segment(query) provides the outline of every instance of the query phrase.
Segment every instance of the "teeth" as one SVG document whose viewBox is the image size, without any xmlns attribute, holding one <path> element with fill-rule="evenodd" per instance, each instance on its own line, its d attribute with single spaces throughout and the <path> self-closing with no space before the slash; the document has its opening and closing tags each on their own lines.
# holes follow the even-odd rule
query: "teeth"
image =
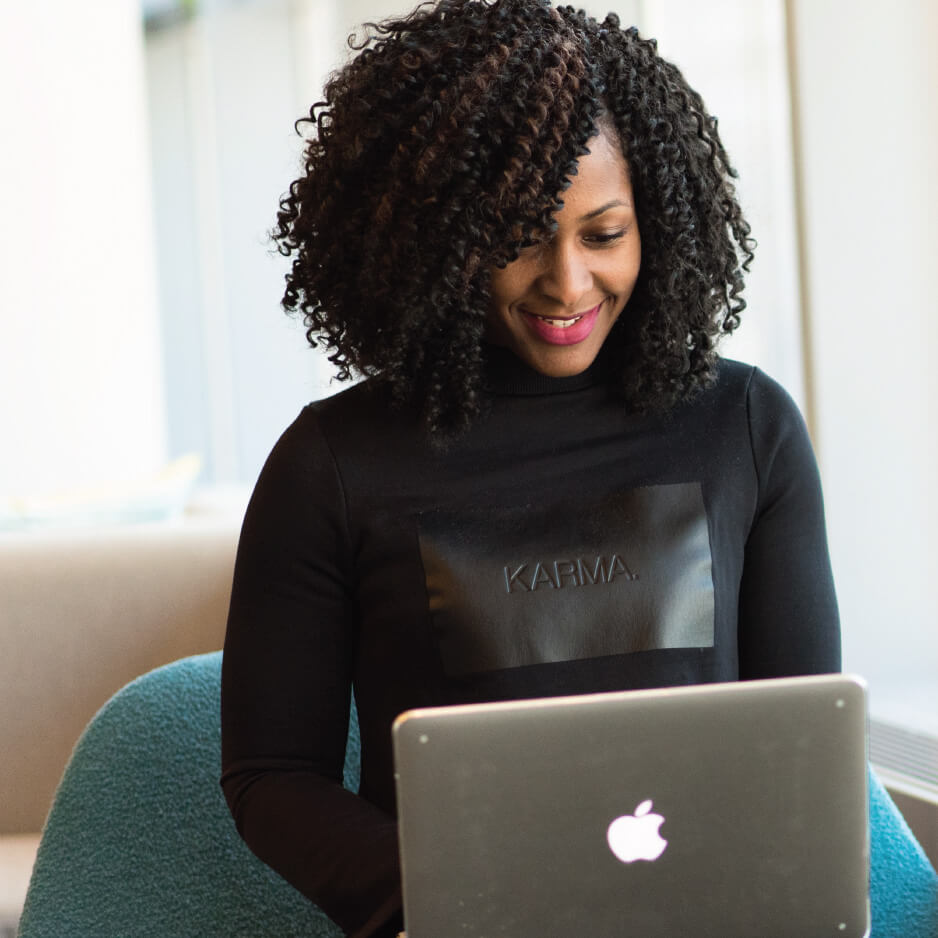
<svg viewBox="0 0 938 938">
<path fill-rule="evenodd" d="M 551 326 L 557 328 L 565 329 L 570 327 L 579 321 L 583 317 L 578 317 L 570 319 L 552 319 L 539 316 L 540 319 Z"/>
</svg>

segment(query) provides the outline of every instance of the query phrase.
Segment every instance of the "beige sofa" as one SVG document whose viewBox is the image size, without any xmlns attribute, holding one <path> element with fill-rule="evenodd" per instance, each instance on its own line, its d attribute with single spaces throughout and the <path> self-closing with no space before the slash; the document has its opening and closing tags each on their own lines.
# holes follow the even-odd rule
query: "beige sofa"
<svg viewBox="0 0 938 938">
<path fill-rule="evenodd" d="M 134 525 L 0 533 L 0 935 L 18 913 L 41 828 L 73 745 L 92 716 L 118 689 L 138 675 L 183 656 L 221 648 L 243 503 L 235 498 L 220 509 L 188 515 L 176 520 Z"/>
</svg>

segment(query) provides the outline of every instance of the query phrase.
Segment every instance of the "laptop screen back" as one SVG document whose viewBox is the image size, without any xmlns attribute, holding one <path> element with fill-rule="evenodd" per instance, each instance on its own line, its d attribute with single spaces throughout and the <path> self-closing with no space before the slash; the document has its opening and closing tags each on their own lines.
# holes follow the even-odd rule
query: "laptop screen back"
<svg viewBox="0 0 938 938">
<path fill-rule="evenodd" d="M 580 935 L 602 938 L 634 934 L 644 938 L 825 935 L 859 938 L 867 933 L 869 856 L 866 778 L 866 705 L 864 684 L 855 678 L 830 675 L 410 711 L 395 722 L 394 734 L 406 925 L 409 938 L 508 936 L 516 938 Z"/>
</svg>

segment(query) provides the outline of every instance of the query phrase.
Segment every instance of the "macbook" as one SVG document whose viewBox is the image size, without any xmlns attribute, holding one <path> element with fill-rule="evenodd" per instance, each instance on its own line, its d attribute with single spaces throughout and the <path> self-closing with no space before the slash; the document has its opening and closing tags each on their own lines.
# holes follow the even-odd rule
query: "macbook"
<svg viewBox="0 0 938 938">
<path fill-rule="evenodd" d="M 795 938 L 862 938 L 869 930 L 868 892 L 869 860 L 865 686 L 859 678 L 841 675 L 817 676 L 415 710 L 400 715 L 393 728 L 407 938 L 680 938 Z"/>
</svg>

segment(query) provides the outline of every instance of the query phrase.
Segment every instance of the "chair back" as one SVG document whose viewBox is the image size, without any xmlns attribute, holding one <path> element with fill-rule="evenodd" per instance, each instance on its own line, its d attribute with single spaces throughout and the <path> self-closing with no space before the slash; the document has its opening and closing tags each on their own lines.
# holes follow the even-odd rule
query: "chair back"
<svg viewBox="0 0 938 938">
<path fill-rule="evenodd" d="M 938 938 L 938 875 L 887 791 L 871 770 L 869 782 L 870 790 L 871 863 L 870 896 L 872 923 L 871 938 Z"/>
<path fill-rule="evenodd" d="M 72 754 L 45 825 L 20 925 L 19 938 L 87 938 L 92 935 L 190 938 L 194 936 L 340 938 L 342 932 L 325 914 L 252 854 L 237 833 L 220 787 L 220 651 L 180 660 L 137 678 L 114 696 L 89 723 Z M 345 786 L 357 789 L 359 765 L 358 725 L 353 711 L 346 766 Z"/>
</svg>

